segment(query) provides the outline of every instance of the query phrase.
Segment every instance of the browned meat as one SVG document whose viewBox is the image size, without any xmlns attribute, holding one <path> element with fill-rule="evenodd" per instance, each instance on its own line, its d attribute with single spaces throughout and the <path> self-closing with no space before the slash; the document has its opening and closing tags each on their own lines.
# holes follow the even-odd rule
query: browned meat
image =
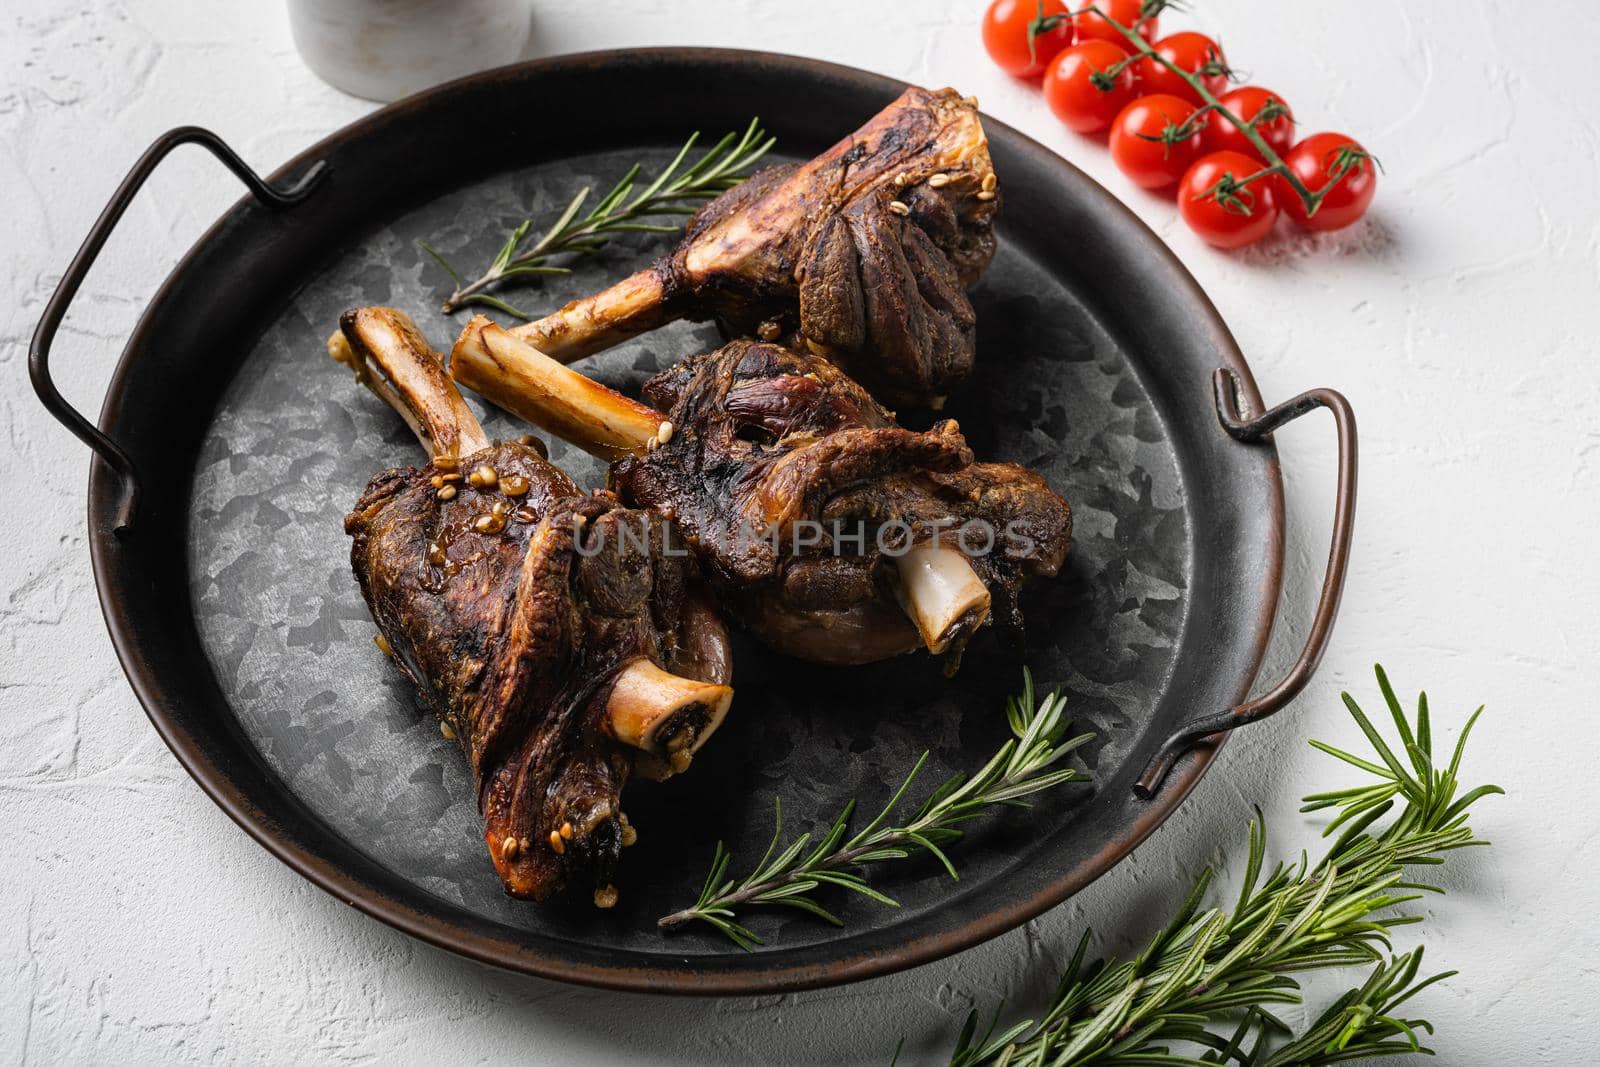
<svg viewBox="0 0 1600 1067">
<path fill-rule="evenodd" d="M 598 294 L 512 332 L 549 355 L 566 363 L 677 318 L 721 318 L 739 333 L 787 342 L 831 358 L 890 405 L 934 405 L 972 370 L 976 320 L 966 290 L 986 268 L 995 250 L 993 224 L 1000 199 L 975 103 L 953 91 L 911 88 L 865 125 L 810 162 L 769 167 L 700 210 L 676 250 L 662 261 Z"/>
<path fill-rule="evenodd" d="M 960 551 L 989 592 L 992 617 L 1007 631 L 1020 629 L 1017 595 L 1025 577 L 1057 574 L 1070 542 L 1070 510 L 1037 474 L 1015 465 L 977 463 L 953 420 L 921 433 L 903 428 L 857 384 L 829 362 L 773 344 L 738 340 L 709 355 L 691 357 L 646 383 L 645 400 L 666 412 L 674 428 L 669 442 L 620 461 L 612 469 L 612 483 L 625 500 L 672 513 L 731 609 L 762 638 L 789 652 L 829 662 L 865 662 L 924 644 L 901 605 L 906 577 L 898 552 L 904 545 L 937 541 Z"/>
<path fill-rule="evenodd" d="M 1009 464 L 976 463 L 954 421 L 920 433 L 905 428 L 840 369 L 822 358 L 769 343 L 736 341 L 711 354 L 691 357 L 651 379 L 644 390 L 660 428 L 617 433 L 617 427 L 640 425 L 642 405 L 584 382 L 582 390 L 572 384 L 573 374 L 480 316 L 467 325 L 453 352 L 452 371 L 462 383 L 540 424 L 560 424 L 570 441 L 612 458 L 630 432 L 634 447 L 612 466 L 612 485 L 626 501 L 671 515 L 727 608 L 774 648 L 803 658 L 832 663 L 864 663 L 914 649 L 957 650 L 991 616 L 1010 632 L 1020 627 L 1017 594 L 1026 577 L 1055 575 L 1068 552 L 1072 520 L 1067 506 L 1034 472 Z"/>
<path fill-rule="evenodd" d="M 691 754 L 719 724 L 731 698 L 727 636 L 715 612 L 690 591 L 687 560 L 667 555 L 666 520 L 657 513 L 626 508 L 609 492 L 585 495 L 531 443 L 488 442 L 432 351 L 402 313 L 375 307 L 345 314 L 341 330 L 360 377 L 404 413 L 433 454 L 428 465 L 379 472 L 345 521 L 354 573 L 392 656 L 462 748 L 475 773 L 489 852 L 508 893 L 541 900 L 571 882 L 591 887 L 600 906 L 614 904 L 613 869 L 633 834 L 621 807 L 621 790 L 632 772 L 658 778 L 686 768 Z"/>
</svg>

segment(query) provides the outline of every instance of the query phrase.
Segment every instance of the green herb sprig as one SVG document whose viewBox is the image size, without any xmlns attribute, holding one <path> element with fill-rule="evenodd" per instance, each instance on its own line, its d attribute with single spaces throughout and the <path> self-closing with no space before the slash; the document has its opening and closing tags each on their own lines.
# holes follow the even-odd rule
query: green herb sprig
<svg viewBox="0 0 1600 1067">
<path fill-rule="evenodd" d="M 1482 708 L 1463 727 L 1447 766 L 1436 767 L 1427 695 L 1420 696 L 1414 720 L 1404 712 L 1381 666 L 1375 672 L 1400 743 L 1391 745 L 1347 692 L 1342 699 L 1374 750 L 1371 760 L 1313 740 L 1314 747 L 1375 777 L 1371 784 L 1305 797 L 1303 812 L 1337 809 L 1323 836 L 1338 835 L 1321 862 L 1280 863 L 1263 879 L 1266 839 L 1259 812 L 1250 826 L 1244 883 L 1232 911 L 1200 907 L 1213 877 L 1208 868 L 1169 924 L 1134 959 L 1086 961 L 1089 933 L 1085 933 L 1043 1016 L 977 1037 L 978 1013 L 969 1015 L 951 1060 L 953 1067 L 1048 1063 L 1054 1067 L 1232 1064 L 1250 1067 L 1329 1064 L 1385 1055 L 1428 1053 L 1421 1036 L 1433 1032 L 1428 1022 L 1399 1014 L 1405 1002 L 1454 971 L 1420 978 L 1423 951 L 1391 955 L 1390 931 L 1424 917 L 1397 909 L 1441 889 L 1415 880 L 1414 869 L 1443 863 L 1454 850 L 1482 844 L 1467 824 L 1470 807 L 1485 796 L 1504 792 L 1493 784 L 1460 791 L 1459 771 L 1466 740 Z M 1340 997 L 1298 1036 L 1269 1007 L 1302 1002 L 1296 972 L 1371 965 L 1369 978 Z"/>
<path fill-rule="evenodd" d="M 728 878 L 731 855 L 718 841 L 710 870 L 696 904 L 657 920 L 661 929 L 674 929 L 696 921 L 710 924 L 747 951 L 764 940 L 734 919 L 739 909 L 750 906 L 771 905 L 798 908 L 839 926 L 843 923 L 812 896 L 817 890 L 833 885 L 896 908 L 899 903 L 870 885 L 853 867 L 864 867 L 923 853 L 934 856 L 954 880 L 960 876 L 944 848 L 963 837 L 960 825 L 1006 806 L 1028 806 L 1024 798 L 1054 786 L 1086 779 L 1078 770 L 1053 766 L 1094 737 L 1091 733 L 1067 737 L 1072 723 L 1064 717 L 1065 699 L 1056 691 L 1037 704 L 1031 676 L 1025 670 L 1022 694 L 1007 700 L 1006 715 L 1013 735 L 975 775 L 957 774 L 933 791 L 903 824 L 890 821 L 929 756 L 925 751 L 880 813 L 867 826 L 847 838 L 855 801 L 848 803 L 818 842 L 811 848 L 812 833 L 805 833 L 780 851 L 783 832 L 781 805 L 777 805 L 777 827 L 764 857 L 744 879 Z"/>
<path fill-rule="evenodd" d="M 578 192 L 552 226 L 529 247 L 521 248 L 535 222 L 525 218 L 512 232 L 488 267 L 470 282 L 438 251 L 423 241 L 417 243 L 448 273 L 455 286 L 441 306 L 446 314 L 473 303 L 489 306 L 526 320 L 532 316 L 487 292 L 502 283 L 570 272 L 570 268 L 549 265 L 549 258 L 562 253 L 595 253 L 607 243 L 608 235 L 625 232 L 676 233 L 681 226 L 636 221 L 651 217 L 692 214 L 703 201 L 712 199 L 743 181 L 754 164 L 776 143 L 753 118 L 742 135 L 730 131 L 689 167 L 680 170 L 700 136 L 692 133 L 667 168 L 635 193 L 643 169 L 637 163 L 584 215 L 579 215 L 591 191 L 587 186 Z"/>
</svg>

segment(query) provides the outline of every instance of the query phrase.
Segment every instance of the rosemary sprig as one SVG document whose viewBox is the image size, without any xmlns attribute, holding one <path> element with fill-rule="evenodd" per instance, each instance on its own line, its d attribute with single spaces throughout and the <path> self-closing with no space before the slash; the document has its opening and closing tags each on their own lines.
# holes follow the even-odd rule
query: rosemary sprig
<svg viewBox="0 0 1600 1067">
<path fill-rule="evenodd" d="M 718 841 L 709 873 L 696 904 L 657 920 L 660 927 L 670 930 L 698 920 L 716 927 L 743 949 L 750 950 L 763 939 L 734 919 L 738 908 L 754 905 L 779 905 L 807 911 L 837 926 L 843 922 L 815 900 L 813 892 L 826 886 L 837 886 L 890 906 L 900 906 L 851 868 L 902 859 L 919 852 L 933 855 L 954 880 L 960 877 L 944 848 L 964 836 L 959 826 L 1003 806 L 1028 806 L 1023 798 L 1062 783 L 1085 780 L 1075 768 L 1051 768 L 1094 736 L 1088 733 L 1067 738 L 1072 723 L 1064 717 L 1065 699 L 1056 691 L 1037 704 L 1031 675 L 1025 670 L 1022 693 L 1007 700 L 1006 714 L 1013 735 L 975 775 L 957 774 L 933 791 L 903 824 L 889 821 L 929 756 L 925 751 L 883 809 L 867 826 L 846 839 L 855 801 L 849 802 L 813 848 L 809 831 L 779 851 L 783 833 L 781 805 L 777 805 L 777 828 L 765 854 L 750 874 L 739 880 L 727 876 L 731 855 Z"/>
<path fill-rule="evenodd" d="M 754 164 L 776 143 L 753 118 L 742 135 L 730 131 L 689 167 L 680 170 L 700 136 L 694 132 L 663 171 L 636 192 L 642 169 L 637 163 L 584 215 L 579 216 L 591 190 L 587 186 L 577 193 L 553 225 L 527 249 L 521 248 L 535 222 L 525 218 L 511 233 L 489 266 L 470 283 L 435 249 L 423 241 L 417 242 L 448 274 L 456 286 L 441 306 L 447 314 L 469 304 L 483 304 L 527 320 L 531 316 L 486 292 L 500 283 L 546 275 L 570 273 L 570 268 L 549 265 L 548 259 L 562 253 L 593 253 L 605 245 L 610 234 L 625 232 L 675 233 L 680 226 L 636 221 L 649 217 L 693 214 L 698 203 L 715 197 L 743 181 Z"/>
<path fill-rule="evenodd" d="M 1266 840 L 1259 813 L 1251 823 L 1243 886 L 1232 911 L 1200 908 L 1213 876 L 1208 868 L 1167 927 L 1134 960 L 1085 962 L 1089 934 L 1084 934 L 1044 1016 L 977 1037 L 978 1013 L 970 1014 L 951 1061 L 954 1066 L 1049 1063 L 1058 1066 L 1234 1063 L 1251 1067 L 1328 1064 L 1369 1057 L 1426 1051 L 1420 1034 L 1433 1032 L 1428 1022 L 1398 1014 L 1405 1001 L 1454 971 L 1419 979 L 1423 950 L 1389 956 L 1391 929 L 1423 921 L 1420 914 L 1391 911 L 1441 889 L 1413 880 L 1412 868 L 1442 864 L 1448 852 L 1483 843 L 1466 824 L 1471 804 L 1502 789 L 1484 784 L 1460 794 L 1459 770 L 1466 739 L 1482 708 L 1466 722 L 1446 767 L 1436 767 L 1426 694 L 1420 696 L 1414 720 L 1406 715 L 1380 666 L 1377 681 L 1401 743 L 1392 747 L 1348 693 L 1342 698 L 1377 756 L 1369 760 L 1314 740 L 1313 746 L 1376 777 L 1371 784 L 1306 797 L 1303 812 L 1337 809 L 1323 836 L 1338 835 L 1321 862 L 1280 863 L 1262 880 Z M 1296 972 L 1371 964 L 1370 977 L 1338 999 L 1297 1037 L 1268 1007 L 1302 1002 Z"/>
</svg>

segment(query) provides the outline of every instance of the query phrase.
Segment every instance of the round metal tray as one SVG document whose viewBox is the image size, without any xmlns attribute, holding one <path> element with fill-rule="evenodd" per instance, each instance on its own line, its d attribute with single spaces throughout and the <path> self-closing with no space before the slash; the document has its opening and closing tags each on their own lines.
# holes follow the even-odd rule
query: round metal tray
<svg viewBox="0 0 1600 1067">
<path fill-rule="evenodd" d="M 746 52 L 669 49 L 575 55 L 491 71 L 391 105 L 319 143 L 264 182 L 205 130 L 178 129 L 156 143 L 117 192 L 48 306 L 30 355 L 40 398 L 100 454 L 89 481 L 89 533 L 102 607 L 122 664 L 158 731 L 204 790 L 266 848 L 328 892 L 421 939 L 487 962 L 552 978 L 623 989 L 722 994 L 791 990 L 859 979 L 927 961 L 997 935 L 1061 901 L 1115 864 L 1170 814 L 1209 766 L 1223 730 L 1281 708 L 1313 671 L 1336 610 L 1353 514 L 1355 427 L 1342 397 L 1322 389 L 1265 412 L 1248 368 L 1211 304 L 1163 245 L 1111 196 L 1057 156 L 993 120 L 984 120 L 1007 199 L 997 260 L 976 290 L 980 370 L 949 405 L 980 455 L 1039 469 L 1075 508 L 1075 544 L 1064 576 L 1031 591 L 1027 660 L 1041 686 L 1062 686 L 1080 725 L 1098 735 L 1083 757 L 1093 785 L 1058 787 L 1029 810 L 983 821 L 955 851 L 964 877 L 953 884 L 935 863 L 904 863 L 873 874 L 902 908 L 843 898 L 840 930 L 797 913 L 754 917 L 768 944 L 745 954 L 708 929 L 663 936 L 653 919 L 692 900 L 719 838 L 748 864 L 770 836 L 775 797 L 793 830 L 829 820 L 848 797 L 881 804 L 923 750 L 931 752 L 923 787 L 979 765 L 1007 734 L 1001 700 L 1020 683 L 1020 665 L 980 639 L 952 682 L 923 656 L 849 670 L 793 663 L 742 640 L 737 648 L 735 713 L 689 774 L 660 786 L 630 785 L 626 804 L 642 840 L 625 855 L 620 907 L 601 914 L 579 900 L 537 906 L 505 898 L 486 858 L 466 766 L 370 640 L 374 631 L 349 570 L 340 519 L 373 471 L 418 457 L 404 426 L 326 358 L 322 341 L 345 306 L 383 302 L 410 309 L 441 348 L 456 330 L 435 313 L 443 279 L 414 243 L 420 237 L 466 262 L 480 260 L 523 215 L 548 216 L 581 184 L 604 186 L 635 159 L 658 166 L 693 128 L 714 137 L 759 115 L 788 159 L 811 156 L 888 103 L 903 86 L 883 77 L 809 60 Z M 170 149 L 191 141 L 209 148 L 252 189 L 174 269 L 127 342 L 96 429 L 64 405 L 48 378 L 49 343 L 86 270 L 140 184 Z M 1319 405 L 1335 412 L 1343 456 L 1334 549 L 1306 651 L 1287 679 L 1247 705 L 1279 598 L 1284 513 L 1272 428 Z M 657 367 L 719 343 L 713 328 L 682 325 L 644 337 L 584 365 L 595 377 L 629 390 Z M 577 264 L 577 273 L 516 297 L 544 309 L 631 269 L 663 247 L 640 235 Z M 599 465 L 558 443 L 551 454 L 582 483 L 601 484 Z M 508 416 L 488 413 L 490 433 L 523 432 Z"/>
</svg>

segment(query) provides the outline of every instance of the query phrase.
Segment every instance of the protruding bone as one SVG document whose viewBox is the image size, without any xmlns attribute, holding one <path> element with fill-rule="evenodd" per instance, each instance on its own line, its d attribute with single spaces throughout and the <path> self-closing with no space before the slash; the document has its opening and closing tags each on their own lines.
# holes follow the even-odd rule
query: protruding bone
<svg viewBox="0 0 1600 1067">
<path fill-rule="evenodd" d="M 328 339 L 329 356 L 353 368 L 359 381 L 396 410 L 406 421 L 431 456 L 449 455 L 455 458 L 488 448 L 490 441 L 447 372 L 439 354 L 433 350 L 409 316 L 394 308 L 369 307 L 349 310 L 341 316 L 341 329 Z M 368 362 L 376 365 L 376 375 Z"/>
<path fill-rule="evenodd" d="M 607 461 L 645 450 L 660 434 L 662 415 L 565 367 L 481 315 L 467 322 L 451 354 L 451 372 L 457 381 L 521 417 Z"/>
<path fill-rule="evenodd" d="M 606 725 L 613 738 L 641 752 L 635 766 L 641 775 L 658 780 L 687 769 L 692 756 L 724 721 L 734 693 L 729 686 L 695 680 L 672 674 L 643 657 L 627 663 L 616 675 L 606 706 Z"/>
<path fill-rule="evenodd" d="M 970 634 L 987 621 L 991 606 L 991 595 L 964 553 L 947 546 L 923 546 L 910 549 L 896 559 L 903 605 L 917 627 L 926 648 L 933 654 L 942 654 L 957 637 Z"/>
<path fill-rule="evenodd" d="M 679 312 L 667 303 L 662 273 L 653 266 L 641 271 L 590 297 L 571 302 L 543 319 L 514 328 L 509 333 L 562 363 L 569 363 L 671 322 L 679 316 Z"/>
</svg>

